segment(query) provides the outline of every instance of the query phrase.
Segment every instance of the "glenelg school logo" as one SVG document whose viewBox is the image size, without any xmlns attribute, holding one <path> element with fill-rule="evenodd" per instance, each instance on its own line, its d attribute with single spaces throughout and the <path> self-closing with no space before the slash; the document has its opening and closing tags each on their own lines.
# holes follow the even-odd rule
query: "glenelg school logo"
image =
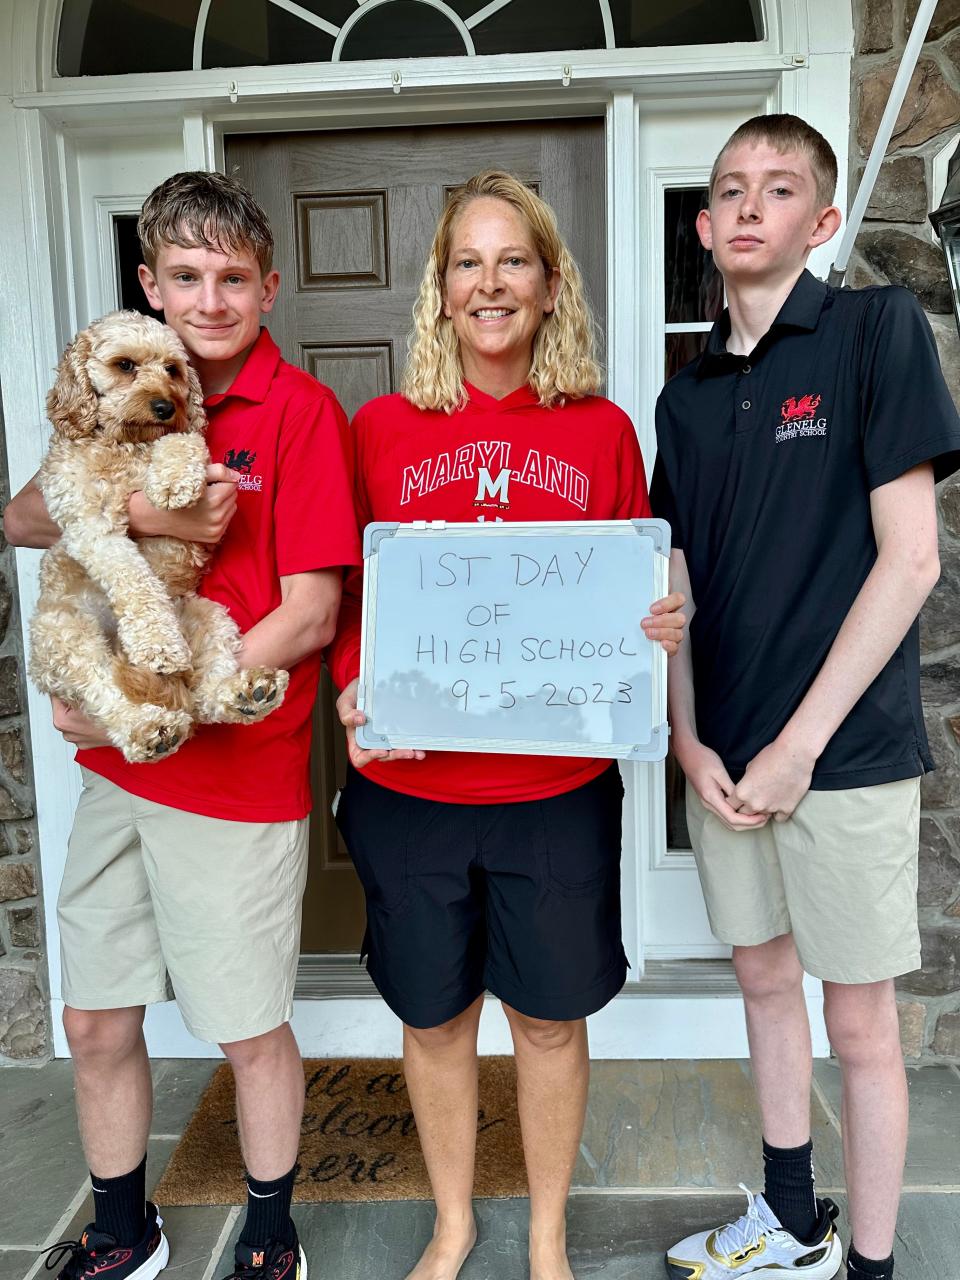
<svg viewBox="0 0 960 1280">
<path fill-rule="evenodd" d="M 776 444 L 804 437 L 825 437 L 827 433 L 827 418 L 816 414 L 822 399 L 822 394 L 808 393 L 797 398 L 790 395 L 781 405 L 781 422 L 776 425 Z"/>
<path fill-rule="evenodd" d="M 263 487 L 263 475 L 253 474 L 253 465 L 256 459 L 256 452 L 246 449 L 230 450 L 225 454 L 223 461 L 226 466 L 238 473 L 238 488 L 242 491 L 248 491 L 261 492 Z"/>
</svg>

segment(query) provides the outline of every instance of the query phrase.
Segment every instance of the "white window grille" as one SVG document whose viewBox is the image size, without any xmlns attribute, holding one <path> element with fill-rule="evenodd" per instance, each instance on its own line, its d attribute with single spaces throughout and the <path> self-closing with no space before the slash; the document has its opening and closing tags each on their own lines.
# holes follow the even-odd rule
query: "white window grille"
<svg viewBox="0 0 960 1280">
<path fill-rule="evenodd" d="M 460 0 L 63 0 L 58 41 L 58 71 L 61 76 L 158 72 L 221 67 L 437 56 L 472 57 L 490 54 L 647 47 L 763 40 L 762 0 L 597 0 Z"/>
</svg>

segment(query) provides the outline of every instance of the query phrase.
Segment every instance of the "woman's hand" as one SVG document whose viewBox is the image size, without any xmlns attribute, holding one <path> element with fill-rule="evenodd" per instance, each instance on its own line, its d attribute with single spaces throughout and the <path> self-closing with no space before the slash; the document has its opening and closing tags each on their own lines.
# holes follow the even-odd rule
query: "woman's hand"
<svg viewBox="0 0 960 1280">
<path fill-rule="evenodd" d="M 81 750 L 93 749 L 113 745 L 101 725 L 70 706 L 55 696 L 51 696 L 54 727 L 61 733 L 65 740 Z"/>
<path fill-rule="evenodd" d="M 400 759 L 425 759 L 425 752 L 421 750 L 405 749 L 394 749 L 390 750 L 376 749 L 366 750 L 359 747 L 356 742 L 356 726 L 366 723 L 366 717 L 357 708 L 357 699 L 358 679 L 353 679 L 340 694 L 335 705 L 341 723 L 345 728 L 349 761 L 358 770 L 363 768 L 371 761 L 379 760 L 388 762 Z"/>
<path fill-rule="evenodd" d="M 650 616 L 643 619 L 641 625 L 648 639 L 659 642 L 669 657 L 673 657 L 679 649 L 687 619 L 680 610 L 687 600 L 682 592 L 674 592 L 650 606 Z"/>
</svg>

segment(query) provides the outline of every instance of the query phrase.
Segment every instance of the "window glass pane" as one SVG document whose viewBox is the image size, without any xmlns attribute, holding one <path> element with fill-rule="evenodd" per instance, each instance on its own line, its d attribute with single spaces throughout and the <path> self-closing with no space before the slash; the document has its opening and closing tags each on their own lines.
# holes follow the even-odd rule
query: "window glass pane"
<svg viewBox="0 0 960 1280">
<path fill-rule="evenodd" d="M 58 38 L 58 73 L 63 76 L 154 72 L 190 68 L 192 64 L 192 45 L 201 0 L 64 0 Z"/>
<path fill-rule="evenodd" d="M 341 56 L 343 61 L 442 56 L 464 56 L 466 48 L 462 37 L 447 15 L 413 0 L 395 0 L 390 4 L 381 6 L 359 20 L 347 37 Z"/>
<path fill-rule="evenodd" d="M 668 849 L 691 849 L 691 843 L 686 820 L 685 805 L 686 780 L 671 751 L 665 761 L 666 819 L 666 844 Z"/>
<path fill-rule="evenodd" d="M 696 231 L 696 217 L 707 201 L 706 187 L 668 189 L 664 195 L 665 324 L 713 322 L 723 310 L 723 285 L 710 253 L 703 249 Z M 687 849 L 691 848 L 685 813 L 686 779 L 671 753 L 667 757 L 665 769 L 666 835 L 668 849 Z M 708 332 L 666 333 L 664 380 L 668 380 L 703 351 L 708 339 Z"/>
<path fill-rule="evenodd" d="M 58 71 L 62 76 L 189 70 L 201 0 L 63 0 L 58 41 Z M 336 35 L 267 0 L 212 0 L 204 34 L 202 67 L 329 62 Z M 616 48 L 748 41 L 763 38 L 758 0 L 609 0 Z M 607 45 L 600 0 L 512 0 L 470 29 L 477 54 L 521 53 L 553 50 L 604 49 Z M 417 0 L 390 0 L 360 17 L 347 35 L 342 53 L 344 60 L 465 55 L 464 39 L 447 12 Z M 337 30 L 359 11 L 355 0 L 297 0 L 297 6 Z M 487 7 L 487 0 L 447 0 L 446 7 L 465 22 Z"/>
<path fill-rule="evenodd" d="M 205 32 L 202 63 L 203 67 L 232 67 L 250 65 L 277 65 L 329 61 L 332 55 L 335 37 L 286 11 L 263 0 L 212 0 Z M 326 19 L 329 5 L 308 0 L 300 6 Z"/>
<path fill-rule="evenodd" d="M 758 40 L 763 38 L 759 0 L 670 0 L 658 0 L 657 4 L 646 0 L 610 0 L 617 47 L 647 47 Z"/>
<path fill-rule="evenodd" d="M 712 255 L 702 247 L 696 228 L 697 215 L 707 202 L 706 188 L 679 188 L 665 191 L 664 228 L 666 324 L 716 320 L 723 308 L 723 289 L 722 280 L 714 265 Z"/>
<path fill-rule="evenodd" d="M 138 269 L 143 260 L 137 229 L 137 215 L 114 215 L 113 222 L 115 261 L 120 308 L 134 310 L 163 320 L 163 313 L 149 307 L 139 280 Z"/>
<path fill-rule="evenodd" d="M 598 49 L 606 47 L 600 5 L 593 0 L 549 0 L 549 20 L 545 20 L 545 0 L 512 0 L 509 4 L 473 29 L 472 34 L 478 54 L 514 53 L 574 49 Z M 463 6 L 473 13 L 482 7 L 481 0 Z"/>
<path fill-rule="evenodd" d="M 667 381 L 704 350 L 709 336 L 708 332 L 694 332 L 690 333 L 672 333 L 666 335 L 664 381 Z"/>
</svg>

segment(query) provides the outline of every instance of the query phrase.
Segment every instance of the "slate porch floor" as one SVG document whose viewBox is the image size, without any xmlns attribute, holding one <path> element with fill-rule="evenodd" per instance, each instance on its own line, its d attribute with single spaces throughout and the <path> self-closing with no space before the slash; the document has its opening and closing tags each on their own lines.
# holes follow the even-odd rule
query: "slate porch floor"
<svg viewBox="0 0 960 1280">
<path fill-rule="evenodd" d="M 588 1120 L 569 1213 L 569 1238 L 577 1280 L 644 1280 L 661 1276 L 664 1249 L 690 1230 L 738 1215 L 743 1205 L 737 1182 L 757 1185 L 760 1177 L 755 1111 L 746 1064 L 739 1062 L 599 1062 L 594 1065 Z M 0 1280 L 47 1280 L 37 1250 L 64 1237 L 73 1238 L 92 1215 L 74 1119 L 70 1064 L 61 1060 L 40 1069 L 0 1070 Z M 952 1067 L 911 1068 L 912 1127 L 898 1245 L 897 1280 L 960 1280 L 960 1071 Z M 428 1237 L 433 1216 L 426 1202 L 298 1207 L 294 1212 L 309 1259 L 311 1280 L 402 1280 Z M 230 1273 L 239 1209 L 197 1208 L 164 1210 L 172 1251 L 169 1280 L 219 1280 Z M 462 1274 L 463 1280 L 524 1280 L 526 1204 L 521 1200 L 477 1201 L 481 1240 Z M 150 1149 L 149 1184 L 159 1176 L 216 1062 L 163 1061 L 154 1064 L 157 1099 Z M 820 1188 L 840 1201 L 839 1074 L 830 1062 L 817 1065 L 813 1119 Z"/>
</svg>

